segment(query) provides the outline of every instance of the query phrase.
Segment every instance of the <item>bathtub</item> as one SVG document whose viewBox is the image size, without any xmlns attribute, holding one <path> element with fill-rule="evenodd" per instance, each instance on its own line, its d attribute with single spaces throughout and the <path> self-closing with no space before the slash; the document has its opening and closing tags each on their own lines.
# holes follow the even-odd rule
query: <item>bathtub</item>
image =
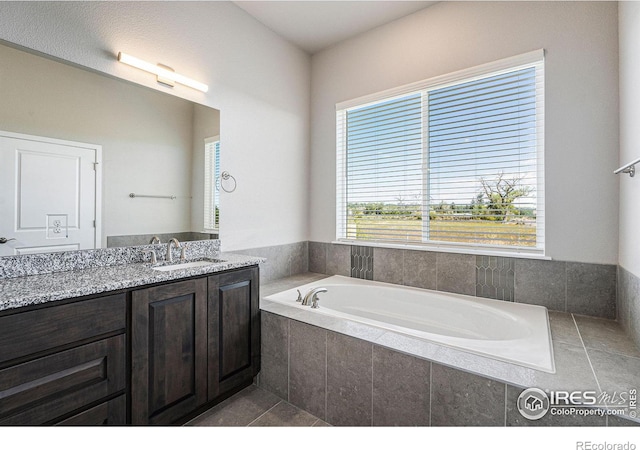
<svg viewBox="0 0 640 450">
<path fill-rule="evenodd" d="M 555 374 L 555 369 L 547 309 L 544 307 L 401 286 L 340 276 L 334 276 L 265 297 L 269 301 L 280 303 L 314 312 L 350 320 L 408 335 L 427 341 L 498 360 Z M 319 294 L 319 308 L 314 310 L 297 302 L 297 289 L 304 295 L 313 287 L 327 287 L 328 292 Z"/>
</svg>

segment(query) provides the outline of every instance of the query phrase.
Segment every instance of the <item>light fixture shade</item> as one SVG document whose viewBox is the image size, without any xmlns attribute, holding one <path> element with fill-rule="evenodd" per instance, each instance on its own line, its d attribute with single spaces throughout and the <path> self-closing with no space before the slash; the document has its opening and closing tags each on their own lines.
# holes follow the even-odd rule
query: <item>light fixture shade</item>
<svg viewBox="0 0 640 450">
<path fill-rule="evenodd" d="M 119 51 L 118 56 L 118 61 L 131 66 L 151 73 L 164 80 L 170 80 L 197 90 L 204 92 L 208 92 L 208 87 L 206 84 L 199 82 L 161 66 L 150 63 L 125 53 Z"/>
</svg>

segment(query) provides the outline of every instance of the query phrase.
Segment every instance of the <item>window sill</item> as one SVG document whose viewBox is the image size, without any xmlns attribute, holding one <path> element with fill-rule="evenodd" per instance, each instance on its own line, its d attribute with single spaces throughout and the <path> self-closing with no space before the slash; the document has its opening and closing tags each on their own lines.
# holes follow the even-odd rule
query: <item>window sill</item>
<svg viewBox="0 0 640 450">
<path fill-rule="evenodd" d="M 464 254 L 486 256 L 494 256 L 514 258 L 545 260 L 552 260 L 552 258 L 543 254 L 543 252 L 539 250 L 502 249 L 473 247 L 460 247 L 452 245 L 431 244 L 417 245 L 368 241 L 348 240 L 334 240 L 331 244 L 344 245 L 350 245 L 379 248 L 386 248 L 404 250 L 412 250 L 434 252 Z"/>
</svg>

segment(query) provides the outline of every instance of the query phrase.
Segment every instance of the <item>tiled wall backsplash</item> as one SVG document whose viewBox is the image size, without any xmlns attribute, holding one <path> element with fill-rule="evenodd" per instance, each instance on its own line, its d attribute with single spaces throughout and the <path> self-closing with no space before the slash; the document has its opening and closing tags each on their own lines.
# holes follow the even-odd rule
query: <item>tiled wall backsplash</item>
<svg viewBox="0 0 640 450">
<path fill-rule="evenodd" d="M 346 245 L 305 241 L 291 244 L 244 250 L 237 252 L 267 258 L 267 263 L 261 266 L 261 280 L 265 282 L 309 271 L 331 275 L 342 275 L 415 287 L 544 306 L 551 310 L 615 319 L 617 316 L 635 335 L 636 342 L 640 343 L 640 324 L 631 330 L 631 325 L 640 323 L 640 280 L 622 268 L 618 277 L 616 265 L 584 263 L 435 252 Z M 617 291 L 621 293 L 619 312 L 617 313 L 616 301 Z"/>
<path fill-rule="evenodd" d="M 552 310 L 616 319 L 617 266 L 611 265 L 473 255 L 345 245 L 316 242 L 308 242 L 308 269 L 312 272 L 356 277 L 409 286 L 545 306 Z M 372 278 L 366 278 L 370 270 Z"/>
<path fill-rule="evenodd" d="M 175 238 L 181 242 L 204 240 L 213 239 L 218 239 L 218 234 L 214 234 L 195 232 L 179 232 L 175 233 L 147 234 L 129 235 L 107 236 L 107 248 L 115 247 L 136 246 L 149 244 L 153 237 L 157 237 L 161 243 L 167 243 L 170 239 Z"/>
<path fill-rule="evenodd" d="M 640 278 L 625 269 L 621 265 L 618 268 L 618 302 L 617 319 L 621 324 L 625 330 L 632 338 L 640 348 Z"/>
<path fill-rule="evenodd" d="M 249 249 L 241 250 L 234 253 L 263 257 L 268 260 L 260 266 L 260 278 L 261 282 L 266 282 L 298 274 L 308 272 L 309 254 L 309 241 L 304 241 L 296 243 Z"/>
</svg>

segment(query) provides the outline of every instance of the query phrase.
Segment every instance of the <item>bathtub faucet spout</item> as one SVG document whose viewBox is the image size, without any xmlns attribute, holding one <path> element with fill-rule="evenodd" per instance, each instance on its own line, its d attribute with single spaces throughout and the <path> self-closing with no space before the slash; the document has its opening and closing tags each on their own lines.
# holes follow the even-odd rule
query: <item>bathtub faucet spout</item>
<svg viewBox="0 0 640 450">
<path fill-rule="evenodd" d="M 319 287 L 318 288 L 314 288 L 309 291 L 304 297 L 302 301 L 302 306 L 307 306 L 311 304 L 311 307 L 315 309 L 318 308 L 318 293 L 328 292 L 327 288 Z"/>
</svg>

